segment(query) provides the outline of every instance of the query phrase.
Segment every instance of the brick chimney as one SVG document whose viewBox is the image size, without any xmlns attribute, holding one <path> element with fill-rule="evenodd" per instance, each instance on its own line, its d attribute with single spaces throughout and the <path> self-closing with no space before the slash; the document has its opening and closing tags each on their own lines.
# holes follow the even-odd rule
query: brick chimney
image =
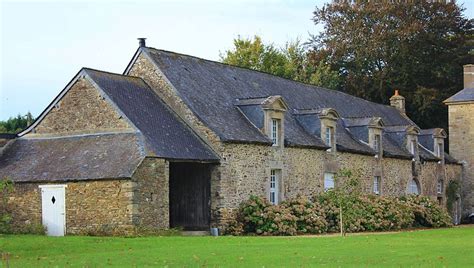
<svg viewBox="0 0 474 268">
<path fill-rule="evenodd" d="M 395 91 L 394 95 L 390 98 L 390 105 L 398 109 L 401 113 L 405 114 L 405 98 L 399 94 L 399 90 L 395 90 Z"/>
<path fill-rule="evenodd" d="M 464 71 L 464 88 L 474 88 L 474 64 L 463 65 Z"/>
</svg>

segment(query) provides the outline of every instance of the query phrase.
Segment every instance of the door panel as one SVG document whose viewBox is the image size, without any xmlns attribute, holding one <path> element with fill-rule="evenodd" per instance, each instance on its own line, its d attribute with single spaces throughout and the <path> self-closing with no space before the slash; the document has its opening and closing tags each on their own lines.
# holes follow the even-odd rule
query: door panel
<svg viewBox="0 0 474 268">
<path fill-rule="evenodd" d="M 42 202 L 42 220 L 43 224 L 47 229 L 47 234 L 50 236 L 64 236 L 65 232 L 65 188 L 62 186 L 40 186 L 41 190 Z"/>
<path fill-rule="evenodd" d="M 210 222 L 210 169 L 209 165 L 192 163 L 170 163 L 170 227 L 180 227 L 186 230 L 208 230 Z"/>
</svg>

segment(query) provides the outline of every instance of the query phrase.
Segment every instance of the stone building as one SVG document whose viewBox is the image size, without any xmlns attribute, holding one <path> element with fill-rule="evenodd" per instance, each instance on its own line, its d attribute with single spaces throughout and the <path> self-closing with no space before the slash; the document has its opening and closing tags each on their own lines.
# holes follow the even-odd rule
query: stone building
<svg viewBox="0 0 474 268">
<path fill-rule="evenodd" d="M 106 229 L 119 233 L 129 231 L 136 227 L 161 228 L 179 227 L 188 230 L 206 230 L 224 225 L 235 208 L 252 195 L 264 196 L 275 204 L 299 194 L 313 195 L 336 186 L 333 176 L 342 169 L 350 169 L 359 174 L 364 192 L 381 195 L 396 196 L 412 193 L 429 196 L 443 204 L 446 202 L 445 188 L 451 180 L 463 180 L 463 165 L 444 151 L 445 130 L 439 129 L 421 129 L 405 115 L 405 99 L 396 91 L 388 106 L 371 102 L 337 91 L 317 87 L 242 68 L 149 47 L 141 39 L 140 46 L 122 75 L 84 68 L 78 73 L 29 128 L 14 137 L 5 137 L 0 143 L 0 178 L 9 178 L 15 182 L 15 190 L 9 200 L 16 226 L 28 223 L 44 223 L 51 235 L 77 234 Z M 472 135 L 460 131 L 459 136 L 472 139 Z M 454 154 L 459 159 L 469 159 L 463 154 Z M 470 113 L 458 112 L 468 117 Z"/>
<path fill-rule="evenodd" d="M 450 137 L 449 150 L 450 154 L 457 159 L 459 159 L 464 166 L 464 177 L 462 181 L 462 195 L 461 195 L 463 206 L 462 215 L 470 217 L 472 222 L 474 218 L 474 65 L 470 64 L 464 66 L 464 89 L 443 102 L 448 105 L 449 131 Z"/>
</svg>

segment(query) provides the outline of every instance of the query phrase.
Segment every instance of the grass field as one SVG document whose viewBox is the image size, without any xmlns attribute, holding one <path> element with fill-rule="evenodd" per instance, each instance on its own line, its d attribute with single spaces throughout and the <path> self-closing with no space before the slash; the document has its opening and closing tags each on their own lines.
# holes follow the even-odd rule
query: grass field
<svg viewBox="0 0 474 268">
<path fill-rule="evenodd" d="M 131 238 L 85 237 L 74 236 L 62 237 L 28 236 L 30 235 L 0 236 L 0 251 L 10 253 L 9 267 L 108 267 L 112 266 L 127 267 L 162 266 L 175 267 L 214 267 L 218 266 L 233 267 L 262 267 L 353 266 L 387 266 L 474 267 L 474 226 L 457 228 L 382 234 L 372 234 L 350 235 L 346 237 L 331 236 L 313 237 L 157 237 Z M 1 265 L 7 266 L 4 260 Z"/>
</svg>

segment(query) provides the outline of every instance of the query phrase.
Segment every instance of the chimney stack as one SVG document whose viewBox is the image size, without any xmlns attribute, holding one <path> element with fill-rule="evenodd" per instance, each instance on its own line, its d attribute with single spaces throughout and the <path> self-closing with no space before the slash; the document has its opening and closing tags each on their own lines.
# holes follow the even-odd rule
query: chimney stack
<svg viewBox="0 0 474 268">
<path fill-rule="evenodd" d="M 464 71 L 464 88 L 474 88 L 474 64 L 463 65 Z"/>
<path fill-rule="evenodd" d="M 145 42 L 146 38 L 137 38 L 139 41 L 139 47 L 146 47 L 146 40 Z"/>
<path fill-rule="evenodd" d="M 406 113 L 405 108 L 405 98 L 399 94 L 399 90 L 395 90 L 395 91 L 394 95 L 390 98 L 390 105 L 398 109 L 401 113 L 405 114 Z"/>
</svg>

